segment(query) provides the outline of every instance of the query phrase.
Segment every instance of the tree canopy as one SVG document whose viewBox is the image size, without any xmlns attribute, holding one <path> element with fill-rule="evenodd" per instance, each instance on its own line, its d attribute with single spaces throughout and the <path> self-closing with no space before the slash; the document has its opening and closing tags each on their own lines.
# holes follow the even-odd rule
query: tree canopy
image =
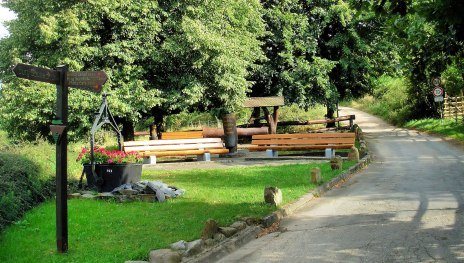
<svg viewBox="0 0 464 263">
<path fill-rule="evenodd" d="M 54 87 L 13 77 L 10 67 L 19 62 L 52 68 L 60 64 L 68 64 L 73 71 L 90 70 L 105 70 L 110 78 L 104 89 L 110 94 L 109 103 L 118 121 L 123 124 L 123 133 L 129 137 L 135 123 L 153 116 L 157 126 L 161 128 L 165 116 L 183 111 L 204 111 L 219 107 L 226 111 L 236 111 L 246 96 L 266 96 L 283 95 L 287 103 L 295 103 L 304 109 L 321 102 L 330 105 L 341 99 L 361 96 L 372 92 L 373 83 L 385 76 L 409 78 L 408 103 L 413 106 L 410 117 L 434 116 L 436 110 L 430 90 L 432 77 L 442 77 L 446 91 L 450 94 L 462 93 L 464 61 L 464 3 L 451 0 L 389 0 L 369 1 L 347 0 L 203 0 L 162 1 L 96 0 L 59 2 L 48 0 L 8 0 L 3 3 L 17 14 L 17 18 L 7 24 L 11 34 L 0 41 L 0 78 L 4 82 L 0 108 L 2 127 L 16 138 L 31 140 L 48 135 L 48 125 L 54 114 Z M 72 90 L 70 97 L 70 129 L 72 138 L 79 138 L 89 130 L 94 111 L 98 108 L 100 97 L 78 90 Z"/>
</svg>

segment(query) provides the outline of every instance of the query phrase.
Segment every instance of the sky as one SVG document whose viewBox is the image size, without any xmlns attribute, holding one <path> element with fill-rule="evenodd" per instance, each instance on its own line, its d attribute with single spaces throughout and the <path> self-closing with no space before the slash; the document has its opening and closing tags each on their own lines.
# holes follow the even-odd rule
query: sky
<svg viewBox="0 0 464 263">
<path fill-rule="evenodd" d="M 3 24 L 4 22 L 15 18 L 15 14 L 13 12 L 6 8 L 0 5 L 0 38 L 2 38 L 8 35 L 8 31 L 7 30 L 4 26 Z M 4 2 L 0 0 L 0 3 Z"/>
</svg>

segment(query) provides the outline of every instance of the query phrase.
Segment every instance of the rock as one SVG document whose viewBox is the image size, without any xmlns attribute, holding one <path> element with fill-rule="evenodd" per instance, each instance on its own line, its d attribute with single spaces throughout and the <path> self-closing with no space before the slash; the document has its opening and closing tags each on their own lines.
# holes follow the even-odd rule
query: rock
<svg viewBox="0 0 464 263">
<path fill-rule="evenodd" d="M 216 233 L 213 238 L 215 240 L 219 242 L 225 240 L 226 238 L 226 236 L 224 234 L 220 233 Z"/>
<path fill-rule="evenodd" d="M 147 261 L 126 261 L 123 263 L 150 263 Z"/>
<path fill-rule="evenodd" d="M 129 183 L 125 184 L 124 184 L 118 187 L 117 187 L 110 192 L 115 193 L 117 193 L 121 191 L 121 190 L 128 189 L 132 189 L 132 185 Z"/>
<path fill-rule="evenodd" d="M 176 196 L 180 196 L 184 194 L 185 192 L 185 190 L 183 189 L 179 189 L 175 190 L 175 192 Z"/>
<path fill-rule="evenodd" d="M 166 198 L 165 199 L 165 195 L 164 192 L 160 189 L 155 192 L 156 195 L 156 199 L 160 202 L 164 202 Z"/>
<path fill-rule="evenodd" d="M 147 183 L 149 182 L 146 181 L 142 181 L 132 184 L 132 189 L 133 189 L 139 192 L 139 193 L 146 192 L 147 187 Z"/>
<path fill-rule="evenodd" d="M 311 183 L 319 185 L 322 181 L 321 174 L 321 171 L 319 167 L 316 167 L 311 169 Z"/>
<path fill-rule="evenodd" d="M 252 217 L 243 217 L 241 220 L 245 222 L 246 222 L 247 225 L 251 226 L 255 225 L 259 225 L 261 223 L 261 219 L 260 218 Z"/>
<path fill-rule="evenodd" d="M 278 206 L 282 201 L 282 193 L 280 189 L 276 187 L 266 187 L 264 190 L 264 197 L 265 203 L 272 205 Z"/>
<path fill-rule="evenodd" d="M 85 199 L 95 199 L 96 197 L 97 196 L 93 194 L 89 194 L 85 193 L 87 194 L 83 194 L 81 197 Z"/>
<path fill-rule="evenodd" d="M 174 243 L 173 242 L 170 246 L 170 248 L 175 251 L 179 251 L 186 250 L 187 248 L 188 243 L 186 241 L 182 240 L 179 241 Z"/>
<path fill-rule="evenodd" d="M 189 256 L 194 255 L 200 253 L 203 249 L 203 245 L 204 243 L 202 239 L 197 239 L 199 240 L 193 240 L 195 241 L 188 242 L 187 246 L 187 250 L 185 252 L 186 255 Z"/>
<path fill-rule="evenodd" d="M 236 233 L 237 233 L 238 230 L 236 228 L 230 227 L 219 227 L 219 232 L 223 234 L 227 237 L 230 237 Z"/>
<path fill-rule="evenodd" d="M 156 196 L 153 194 L 139 194 L 138 196 L 137 194 L 137 199 L 141 201 L 150 202 L 155 202 L 156 200 Z"/>
<path fill-rule="evenodd" d="M 161 249 L 157 250 L 154 250 L 150 251 L 149 257 L 150 259 L 150 263 L 177 263 L 181 262 L 182 256 L 177 252 L 173 251 L 169 249 Z"/>
<path fill-rule="evenodd" d="M 211 239 L 208 239 L 204 241 L 204 245 L 210 247 L 215 245 L 219 243 L 221 241 L 213 239 L 209 238 Z"/>
<path fill-rule="evenodd" d="M 82 195 L 79 193 L 73 193 L 68 195 L 68 199 L 76 199 L 81 198 Z"/>
<path fill-rule="evenodd" d="M 109 192 L 105 192 L 97 194 L 97 197 L 100 199 L 112 199 L 114 198 L 114 194 L 113 194 Z"/>
<path fill-rule="evenodd" d="M 218 226 L 217 222 L 213 219 L 208 219 L 205 223 L 205 225 L 201 236 L 202 240 L 207 240 L 205 239 L 213 238 L 214 234 L 218 233 Z"/>
<path fill-rule="evenodd" d="M 330 161 L 331 169 L 334 170 L 338 170 L 342 169 L 342 158 L 340 156 L 337 156 L 333 157 Z"/>
<path fill-rule="evenodd" d="M 350 152 L 348 154 L 348 160 L 353 161 L 359 161 L 359 153 L 358 149 L 354 146 L 352 148 L 351 146 Z"/>
<path fill-rule="evenodd" d="M 118 191 L 120 194 L 127 195 L 127 196 L 134 195 L 138 194 L 138 191 L 137 190 L 129 189 L 123 189 Z"/>
<path fill-rule="evenodd" d="M 239 231 L 245 229 L 247 226 L 246 222 L 242 221 L 237 221 L 235 222 L 231 225 L 229 226 L 234 228 L 237 229 Z"/>
</svg>

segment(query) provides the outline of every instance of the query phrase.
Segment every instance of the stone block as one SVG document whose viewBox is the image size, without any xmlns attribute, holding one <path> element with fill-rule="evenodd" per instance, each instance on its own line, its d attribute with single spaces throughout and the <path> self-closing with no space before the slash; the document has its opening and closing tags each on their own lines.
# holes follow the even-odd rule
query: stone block
<svg viewBox="0 0 464 263">
<path fill-rule="evenodd" d="M 278 151 L 276 151 L 268 149 L 267 151 L 266 149 L 266 157 L 273 158 L 278 157 Z"/>
<path fill-rule="evenodd" d="M 175 251 L 187 250 L 187 245 L 189 244 L 185 241 L 184 240 L 180 240 L 180 241 L 173 243 L 170 245 L 170 248 Z"/>
<path fill-rule="evenodd" d="M 186 252 L 185 250 L 185 255 L 189 256 L 194 255 L 199 253 L 203 250 L 203 246 L 204 242 L 202 239 L 197 239 L 199 240 L 193 240 L 195 241 L 188 242 Z"/>
<path fill-rule="evenodd" d="M 231 227 L 219 227 L 219 232 L 225 235 L 226 237 L 230 237 L 234 235 L 234 234 L 238 232 L 239 231 L 235 228 Z"/>
<path fill-rule="evenodd" d="M 335 151 L 334 150 L 330 148 L 326 148 L 325 151 L 325 158 L 333 158 L 335 154 Z"/>
<path fill-rule="evenodd" d="M 177 252 L 173 251 L 170 249 L 160 249 L 158 250 L 152 250 L 149 255 L 150 263 L 177 263 L 181 262 L 182 258 L 182 256 Z"/>
<path fill-rule="evenodd" d="M 265 203 L 272 205 L 278 206 L 279 205 L 282 203 L 282 193 L 280 189 L 276 187 L 266 187 L 264 190 L 264 197 Z"/>
<path fill-rule="evenodd" d="M 143 162 L 143 164 L 149 164 L 153 165 L 156 164 L 157 160 L 156 156 L 146 156 L 148 157 L 144 157 Z"/>
<path fill-rule="evenodd" d="M 211 154 L 209 153 L 205 153 L 201 155 L 197 155 L 197 161 L 211 161 Z"/>
<path fill-rule="evenodd" d="M 205 223 L 204 229 L 203 229 L 201 237 L 204 240 L 211 238 L 219 231 L 218 227 L 218 223 L 213 219 L 208 219 Z"/>
<path fill-rule="evenodd" d="M 348 160 L 353 161 L 359 161 L 359 153 L 358 149 L 354 146 L 352 148 L 351 146 L 350 152 L 348 154 Z"/>
<path fill-rule="evenodd" d="M 247 223 L 243 221 L 238 221 L 234 222 L 232 225 L 229 226 L 232 227 L 238 230 L 239 231 L 245 229 L 247 227 Z"/>
<path fill-rule="evenodd" d="M 311 183 L 319 185 L 322 181 L 321 172 L 320 168 L 316 167 L 311 169 Z"/>
<path fill-rule="evenodd" d="M 342 169 L 342 164 L 343 162 L 341 157 L 340 156 L 337 156 L 333 157 L 330 161 L 331 169 L 334 170 L 338 170 Z"/>
</svg>

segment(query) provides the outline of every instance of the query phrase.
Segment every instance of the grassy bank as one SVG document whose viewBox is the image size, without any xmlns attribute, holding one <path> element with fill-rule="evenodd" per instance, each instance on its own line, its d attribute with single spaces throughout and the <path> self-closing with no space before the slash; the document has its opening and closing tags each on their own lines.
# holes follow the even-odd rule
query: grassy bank
<svg viewBox="0 0 464 263">
<path fill-rule="evenodd" d="M 122 262 L 129 259 L 146 259 L 149 250 L 166 247 L 171 243 L 182 239 L 188 241 L 199 238 L 204 222 L 209 218 L 214 218 L 222 225 L 228 225 L 241 216 L 264 216 L 275 209 L 264 204 L 262 195 L 265 186 L 276 186 L 282 189 L 285 204 L 292 201 L 317 186 L 309 183 L 310 168 L 317 166 L 321 167 L 325 182 L 341 173 L 331 171 L 329 164 L 319 164 L 293 165 L 263 167 L 233 168 L 226 170 L 158 171 L 144 171 L 144 179 L 160 180 L 187 190 L 185 196 L 162 203 L 151 203 L 135 202 L 123 204 L 98 200 L 69 200 L 69 253 L 65 255 L 55 254 L 54 205 L 51 200 L 28 212 L 22 220 L 8 228 L 0 237 L 0 246 L 3 250 L 0 254 L 0 262 Z M 348 168 L 353 162 L 345 163 L 343 167 Z"/>
<path fill-rule="evenodd" d="M 421 120 L 415 120 L 407 122 L 404 126 L 408 128 L 416 129 L 422 131 L 429 133 L 443 136 L 457 140 L 464 143 L 464 122 L 460 121 L 457 122 L 453 119 L 446 119 L 442 120 L 438 119 L 423 119 Z"/>
</svg>

